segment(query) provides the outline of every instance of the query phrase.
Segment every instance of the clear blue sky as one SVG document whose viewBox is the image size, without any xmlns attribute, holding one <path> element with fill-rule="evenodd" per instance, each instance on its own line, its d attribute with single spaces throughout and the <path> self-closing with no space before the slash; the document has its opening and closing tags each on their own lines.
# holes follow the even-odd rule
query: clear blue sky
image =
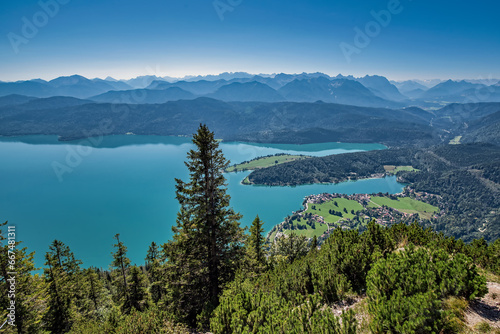
<svg viewBox="0 0 500 334">
<path fill-rule="evenodd" d="M 354 46 L 355 27 L 365 30 L 366 24 L 375 20 L 369 12 L 386 10 L 392 0 L 351 1 L 287 0 L 217 0 L 233 9 L 219 16 L 212 0 L 58 0 L 63 3 L 53 17 L 43 14 L 38 0 L 1 1 L 0 6 L 0 80 L 7 81 L 35 78 L 51 79 L 63 75 L 79 74 L 89 77 L 106 77 L 127 78 L 149 74 L 177 76 L 201 74 L 214 74 L 226 71 L 246 71 L 252 73 L 268 73 L 281 72 L 292 73 L 320 71 L 332 75 L 340 73 L 353 75 L 378 74 L 397 80 L 409 78 L 450 78 L 454 79 L 500 77 L 500 5 L 497 1 L 401 0 L 397 15 L 392 13 L 390 22 L 373 33 L 369 45 L 358 48 L 359 53 L 353 53 L 348 63 L 339 45 L 345 43 Z M 24 28 L 23 16 L 31 24 L 35 22 L 40 26 L 36 33 Z M 40 0 L 49 3 L 57 0 Z"/>
</svg>

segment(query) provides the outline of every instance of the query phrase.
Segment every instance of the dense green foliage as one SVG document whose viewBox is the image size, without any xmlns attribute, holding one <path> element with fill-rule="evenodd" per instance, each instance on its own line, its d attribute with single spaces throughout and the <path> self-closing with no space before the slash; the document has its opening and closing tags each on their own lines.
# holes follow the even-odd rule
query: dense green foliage
<svg viewBox="0 0 500 334">
<path fill-rule="evenodd" d="M 448 325 L 442 305 L 442 300 L 450 296 L 472 299 L 486 293 L 485 279 L 479 275 L 472 259 L 464 253 L 477 254 L 475 245 L 466 246 L 462 243 L 435 233 L 429 229 L 425 230 L 417 224 L 407 225 L 399 224 L 386 229 L 371 222 L 365 232 L 335 230 L 333 234 L 318 251 L 311 252 L 292 261 L 276 261 L 271 257 L 271 269 L 259 277 L 239 276 L 225 291 L 211 321 L 211 328 L 216 333 L 269 333 L 273 332 L 338 333 L 352 333 L 356 326 L 351 310 L 344 314 L 342 324 L 353 327 L 342 329 L 330 309 L 338 302 L 360 294 L 367 289 L 368 299 L 368 310 L 373 320 L 371 324 L 373 332 L 400 332 L 404 333 L 438 331 L 445 329 Z M 499 250 L 495 254 L 488 252 L 486 263 L 494 263 Z M 406 250 L 394 250 L 403 244 Z M 326 321 L 319 323 L 313 321 L 320 318 Z M 418 250 L 413 244 L 421 245 Z"/>
<path fill-rule="evenodd" d="M 213 333 L 355 333 L 358 325 L 355 315 L 356 309 L 344 312 L 339 319 L 332 311 L 338 303 L 362 295 L 366 290 L 368 297 L 368 311 L 372 319 L 370 325 L 374 332 L 438 331 L 453 327 L 444 300 L 449 297 L 472 299 L 485 293 L 485 280 L 477 272 L 476 265 L 500 274 L 500 239 L 489 245 L 483 240 L 476 240 L 469 244 L 424 228 L 417 224 L 398 224 L 386 229 L 372 222 L 362 234 L 357 231 L 336 229 L 318 251 L 313 243 L 311 251 L 304 240 L 292 235 L 272 246 L 280 255 L 269 256 L 263 259 L 258 251 L 262 250 L 261 220 L 255 219 L 246 247 L 246 252 L 240 254 L 243 270 L 224 288 L 217 308 L 208 316 Z M 121 278 L 121 270 L 115 269 L 111 272 L 102 272 L 91 269 L 82 269 L 69 248 L 61 242 L 54 240 L 46 257 L 50 265 L 43 276 L 22 275 L 31 285 L 22 285 L 37 297 L 30 300 L 32 306 L 24 311 L 19 307 L 18 315 L 25 315 L 21 333 L 37 333 L 45 329 L 55 333 L 69 332 L 76 333 L 186 333 L 186 327 L 174 323 L 180 319 L 180 311 L 172 312 L 167 297 L 155 302 L 145 302 L 158 284 L 152 277 L 158 271 L 160 282 L 168 282 L 169 276 L 164 274 L 169 267 L 160 254 L 156 257 L 154 244 L 148 253 L 148 266 L 144 268 L 130 266 L 125 272 L 129 300 L 134 302 L 128 307 L 119 290 L 123 283 L 113 278 L 115 272 Z M 18 272 L 28 272 L 33 269 L 32 256 L 18 263 Z M 125 246 L 117 240 L 114 261 Z M 5 277 L 2 273 L 1 288 L 6 289 Z M 142 274 L 145 268 L 149 280 Z"/>
<path fill-rule="evenodd" d="M 180 324 L 176 324 L 171 321 L 169 314 L 154 307 L 152 307 L 143 312 L 135 310 L 129 314 L 123 315 L 116 313 L 111 316 L 107 322 L 93 320 L 89 321 L 76 322 L 69 333 L 76 334 L 98 334 L 107 333 L 120 334 L 143 333 L 168 334 L 186 334 L 191 333 L 186 326 Z"/>
<path fill-rule="evenodd" d="M 294 185 L 315 183 L 322 182 L 340 182 L 349 179 L 354 179 L 370 177 L 372 174 L 385 173 L 383 165 L 407 165 L 411 164 L 411 158 L 415 150 L 409 149 L 392 149 L 386 150 L 352 153 L 312 158 L 256 170 L 249 175 L 249 181 L 256 184 L 273 185 Z"/>
<path fill-rule="evenodd" d="M 322 182 L 340 182 L 349 179 L 356 179 L 369 177 L 374 174 L 380 174 L 385 173 L 384 165 L 403 166 L 413 166 L 420 171 L 401 171 L 397 174 L 406 173 L 416 174 L 421 173 L 425 176 L 427 172 L 451 172 L 461 168 L 485 165 L 491 165 L 500 161 L 500 147 L 496 146 L 480 144 L 469 144 L 467 145 L 449 145 L 426 149 L 415 149 L 410 148 L 351 153 L 313 158 L 270 167 L 252 172 L 249 176 L 249 180 L 253 183 L 267 185 L 295 185 Z"/>
<path fill-rule="evenodd" d="M 243 266 L 243 270 L 250 274 L 254 274 L 258 275 L 265 270 L 266 261 L 265 240 L 263 235 L 264 231 L 263 224 L 258 215 L 254 220 L 249 230 L 250 234 L 246 242 L 246 252 Z"/>
<path fill-rule="evenodd" d="M 390 254 L 387 258 L 379 260 L 368 273 L 367 282 L 368 308 L 373 318 L 371 328 L 374 333 L 389 333 L 440 332 L 446 325 L 444 318 L 445 314 L 442 310 L 441 301 L 449 296 L 462 297 L 466 299 L 473 299 L 486 293 L 486 280 L 478 274 L 476 268 L 471 259 L 460 253 L 452 257 L 442 249 L 431 251 L 424 248 L 416 249 L 412 244 L 404 250 Z"/>
<path fill-rule="evenodd" d="M 464 131 L 464 135 L 461 141 L 470 143 L 473 142 L 478 142 L 491 143 L 496 145 L 500 145 L 500 108 L 497 108 L 497 111 L 478 120 L 470 123 L 468 128 Z"/>
</svg>

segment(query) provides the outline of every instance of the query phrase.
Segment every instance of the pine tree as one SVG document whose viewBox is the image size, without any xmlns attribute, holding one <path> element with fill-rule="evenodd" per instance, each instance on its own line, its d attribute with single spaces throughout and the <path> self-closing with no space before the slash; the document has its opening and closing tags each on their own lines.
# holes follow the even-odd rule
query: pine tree
<svg viewBox="0 0 500 334">
<path fill-rule="evenodd" d="M 62 242 L 58 240 L 54 240 L 45 256 L 46 262 L 45 277 L 48 284 L 48 302 L 49 306 L 45 318 L 47 329 L 54 333 L 62 333 L 68 331 L 71 327 L 74 321 L 78 311 L 78 305 L 81 300 L 80 290 L 81 284 L 81 273 L 80 266 L 82 261 L 75 259 L 73 252 Z"/>
<path fill-rule="evenodd" d="M 250 228 L 250 235 L 247 240 L 246 245 L 246 257 L 245 270 L 258 274 L 262 273 L 265 269 L 265 239 L 263 235 L 264 230 L 263 227 L 263 223 L 257 215 Z"/>
<path fill-rule="evenodd" d="M 317 237 L 318 236 L 314 235 L 311 241 L 310 248 L 310 252 L 316 252 L 318 249 L 318 242 Z"/>
<path fill-rule="evenodd" d="M 115 301 L 118 303 L 123 303 L 123 305 L 128 305 L 130 304 L 127 278 L 127 274 L 130 267 L 130 259 L 126 255 L 127 251 L 127 247 L 121 242 L 119 238 L 119 234 L 116 234 L 114 238 L 117 240 L 117 243 L 113 245 L 116 250 L 112 255 L 113 257 L 112 268 L 114 268 L 113 272 L 114 280 L 113 282 L 116 288 Z"/>
<path fill-rule="evenodd" d="M 80 312 L 83 317 L 89 319 L 99 319 L 105 311 L 105 309 L 111 307 L 111 300 L 109 291 L 105 286 L 105 281 L 101 278 L 96 269 L 92 268 L 89 268 L 82 271 L 83 279 L 83 283 L 80 289 L 85 294 L 85 301 Z"/>
<path fill-rule="evenodd" d="M 124 305 L 125 313 L 129 313 L 133 309 L 140 311 L 144 311 L 149 305 L 150 300 L 149 295 L 147 291 L 147 283 L 146 278 L 144 274 L 140 268 L 136 266 L 131 266 L 129 274 L 129 285 L 128 283 L 129 291 L 129 297 L 128 304 Z"/>
<path fill-rule="evenodd" d="M 148 250 L 145 260 L 145 264 L 146 270 L 148 274 L 150 282 L 153 283 L 159 281 L 161 277 L 161 268 L 160 258 L 161 258 L 158 246 L 155 242 L 152 242 Z"/>
<path fill-rule="evenodd" d="M 273 261 L 278 262 L 285 260 L 289 262 L 289 263 L 293 263 L 295 260 L 304 256 L 308 253 L 309 249 L 306 237 L 298 235 L 293 232 L 289 235 L 284 235 L 276 239 L 270 250 L 270 254 L 273 259 Z"/>
<path fill-rule="evenodd" d="M 229 166 L 229 162 L 225 159 L 213 134 L 206 125 L 201 125 L 192 140 L 197 149 L 189 151 L 185 164 L 189 170 L 190 178 L 188 183 L 176 178 L 176 196 L 181 206 L 177 219 L 177 225 L 173 227 L 174 237 L 165 247 L 165 252 L 168 258 L 166 272 L 168 276 L 169 296 L 168 301 L 172 310 L 178 314 L 181 320 L 194 324 L 197 316 L 203 311 L 205 318 L 217 305 L 222 286 L 233 278 L 243 254 L 243 230 L 239 225 L 240 214 L 235 213 L 229 206 L 230 197 L 226 192 L 226 186 L 223 170 Z"/>
<path fill-rule="evenodd" d="M 150 292 L 152 299 L 154 303 L 158 303 L 164 294 L 165 290 L 162 281 L 162 274 L 163 268 L 162 263 L 163 259 L 162 252 L 159 251 L 158 246 L 155 242 L 152 242 L 148 250 L 145 260 L 146 266 L 145 266 L 148 277 L 151 284 L 150 287 Z"/>
</svg>

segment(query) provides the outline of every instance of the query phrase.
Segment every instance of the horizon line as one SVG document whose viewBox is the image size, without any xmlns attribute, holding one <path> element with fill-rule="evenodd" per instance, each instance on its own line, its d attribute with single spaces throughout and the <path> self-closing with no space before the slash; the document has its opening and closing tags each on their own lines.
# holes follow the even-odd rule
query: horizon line
<svg viewBox="0 0 500 334">
<path fill-rule="evenodd" d="M 225 72 L 201 74 L 187 74 L 183 76 L 173 76 L 165 75 L 161 76 L 156 74 L 145 74 L 123 78 L 118 78 L 108 75 L 105 77 L 88 77 L 84 75 L 75 73 L 74 74 L 62 75 L 44 79 L 41 77 L 37 77 L 29 79 L 22 79 L 11 81 L 0 80 L 3 83 L 12 83 L 28 81 L 41 80 L 47 82 L 60 78 L 66 78 L 74 76 L 78 76 L 83 77 L 89 80 L 100 80 L 109 81 L 106 79 L 110 78 L 117 81 L 128 81 L 143 77 L 155 77 L 167 81 L 170 79 L 177 81 L 192 79 L 200 77 L 200 81 L 209 76 L 219 76 L 225 74 L 229 75 L 239 73 L 254 76 L 274 77 L 280 74 L 291 75 L 301 75 L 322 74 L 334 78 L 340 76 L 348 78 L 348 77 L 352 77 L 356 79 L 362 78 L 368 76 L 378 76 L 383 77 L 390 81 L 398 82 L 411 81 L 419 81 L 426 82 L 439 80 L 444 81 L 450 80 L 455 81 L 473 80 L 477 81 L 484 80 L 500 80 L 497 78 L 486 78 L 479 76 L 476 78 L 439 78 L 421 79 L 417 78 L 395 79 L 391 79 L 385 75 L 377 74 L 366 74 L 363 76 L 356 76 L 351 74 L 345 75 L 341 73 L 334 75 L 323 72 L 315 72 L 287 73 L 283 72 L 275 73 L 253 73 L 242 71 L 225 71 Z"/>
</svg>

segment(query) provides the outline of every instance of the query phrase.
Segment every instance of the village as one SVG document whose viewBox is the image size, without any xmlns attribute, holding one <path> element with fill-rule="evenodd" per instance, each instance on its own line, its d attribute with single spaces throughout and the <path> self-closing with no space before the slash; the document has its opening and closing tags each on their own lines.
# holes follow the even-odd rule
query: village
<svg viewBox="0 0 500 334">
<path fill-rule="evenodd" d="M 268 235 L 269 241 L 292 232 L 311 238 L 315 236 L 321 241 L 326 239 L 335 228 L 348 229 L 358 229 L 362 232 L 369 221 L 373 220 L 381 226 L 388 227 L 398 222 L 409 223 L 426 219 L 436 218 L 445 213 L 428 203 L 439 203 L 439 196 L 423 192 L 416 192 L 408 186 L 401 193 L 395 194 L 382 193 L 372 194 L 356 194 L 350 195 L 335 193 L 325 193 L 307 196 L 302 203 L 304 208 L 287 216 L 283 222 L 273 228 Z"/>
</svg>

